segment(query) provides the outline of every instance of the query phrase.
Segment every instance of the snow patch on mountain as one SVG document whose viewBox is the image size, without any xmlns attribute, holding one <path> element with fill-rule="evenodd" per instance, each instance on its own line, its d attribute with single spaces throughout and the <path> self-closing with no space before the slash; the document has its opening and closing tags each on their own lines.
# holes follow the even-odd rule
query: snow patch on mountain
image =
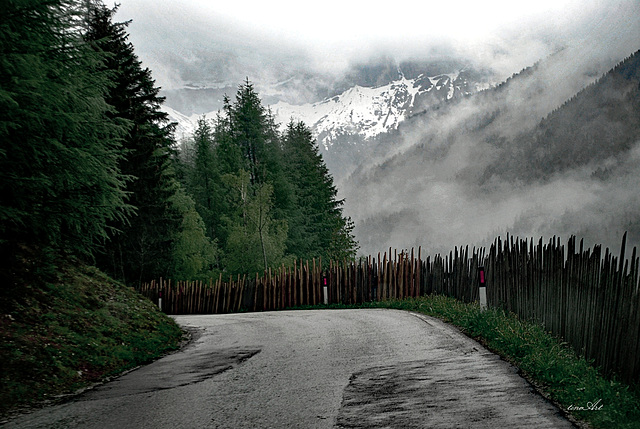
<svg viewBox="0 0 640 429">
<path fill-rule="evenodd" d="M 469 81 L 464 70 L 432 76 L 421 74 L 409 80 L 398 68 L 398 78 L 384 85 L 373 87 L 356 85 L 335 96 L 314 103 L 294 104 L 279 97 L 273 97 L 278 101 L 268 105 L 277 123 L 281 123 L 283 130 L 291 120 L 302 121 L 309 126 L 323 149 L 327 151 L 340 140 L 349 140 L 353 137 L 361 141 L 366 141 L 388 131 L 397 129 L 400 123 L 412 113 L 427 108 L 435 103 L 461 96 L 467 95 L 482 89 L 480 82 Z M 170 120 L 177 123 L 176 138 L 180 140 L 191 136 L 196 128 L 197 120 L 203 116 L 214 119 L 218 111 L 207 112 L 187 116 L 164 104 L 162 109 L 169 114 Z M 287 82 L 279 82 L 284 87 Z"/>
<path fill-rule="evenodd" d="M 175 136 L 177 140 L 190 137 L 196 129 L 197 120 L 201 115 L 196 114 L 189 116 L 183 114 L 170 107 L 163 103 L 161 110 L 168 114 L 169 121 L 176 123 Z M 207 115 L 205 116 L 209 117 L 211 116 Z"/>
<path fill-rule="evenodd" d="M 407 79 L 401 72 L 398 79 L 379 87 L 354 86 L 341 94 L 316 103 L 297 105 L 281 101 L 270 106 L 277 121 L 286 125 L 290 120 L 305 122 L 313 131 L 321 145 L 328 150 L 339 136 L 350 135 L 358 135 L 366 140 L 396 128 L 416 106 L 420 96 L 431 91 L 440 93 L 437 100 L 450 99 L 460 94 L 470 93 L 467 80 L 460 79 L 460 72 L 434 76 L 419 75 L 416 79 Z"/>
</svg>

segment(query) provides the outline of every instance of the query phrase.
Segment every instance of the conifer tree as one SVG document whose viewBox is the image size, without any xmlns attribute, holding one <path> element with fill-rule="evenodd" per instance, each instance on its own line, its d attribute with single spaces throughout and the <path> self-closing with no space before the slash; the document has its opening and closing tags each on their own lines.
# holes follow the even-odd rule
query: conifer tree
<svg viewBox="0 0 640 429">
<path fill-rule="evenodd" d="M 337 189 L 319 151 L 310 129 L 302 122 L 292 122 L 288 124 L 283 141 L 285 154 L 288 160 L 288 167 L 289 182 L 294 186 L 294 207 L 289 218 L 289 238 L 287 242 L 288 251 L 303 259 L 308 259 L 321 256 L 327 259 L 347 259 L 355 257 L 358 245 L 353 235 L 353 222 L 342 215 L 343 200 L 337 200 Z"/>
<path fill-rule="evenodd" d="M 230 231 L 230 225 L 234 224 L 234 220 L 236 203 L 231 198 L 234 192 L 228 181 L 222 180 L 225 175 L 238 176 L 242 170 L 248 173 L 252 196 L 264 185 L 269 185 L 272 189 L 270 200 L 273 204 L 270 208 L 270 216 L 277 221 L 285 221 L 290 201 L 291 190 L 284 171 L 280 136 L 272 115 L 263 106 L 251 83 L 248 80 L 238 89 L 234 103 L 225 97 L 222 113 L 218 115 L 214 123 L 214 159 L 218 174 L 214 176 L 214 204 L 213 229 L 222 246 L 225 247 Z"/>
<path fill-rule="evenodd" d="M 215 238 L 215 229 L 216 205 L 217 193 L 216 184 L 220 182 L 214 156 L 214 149 L 213 130 L 208 120 L 202 116 L 198 121 L 193 137 L 194 164 L 189 179 L 189 187 L 194 200 L 196 208 L 203 220 L 206 226 L 207 235 L 211 238 Z"/>
<path fill-rule="evenodd" d="M 266 130 L 267 138 L 264 155 L 266 167 L 266 176 L 265 180 L 273 186 L 273 201 L 274 205 L 273 212 L 274 218 L 281 219 L 287 219 L 293 209 L 293 185 L 289 180 L 286 171 L 289 165 L 282 143 L 283 139 L 271 110 L 267 108 L 266 113 Z"/>
<path fill-rule="evenodd" d="M 113 227 L 119 231 L 106 246 L 105 256 L 100 262 L 111 274 L 129 283 L 166 275 L 172 264 L 172 244 L 182 219 L 182 214 L 171 202 L 172 196 L 177 192 L 178 184 L 172 171 L 170 162 L 173 125 L 168 123 L 167 114 L 159 110 L 164 98 L 160 96 L 149 69 L 143 68 L 134 51 L 134 47 L 128 40 L 126 29 L 127 23 L 113 23 L 112 19 L 115 9 L 109 9 L 100 4 L 90 7 L 88 19 L 89 30 L 85 37 L 94 47 L 96 51 L 107 55 L 103 70 L 111 74 L 114 84 L 110 89 L 106 98 L 115 110 L 113 116 L 125 119 L 134 125 L 124 139 L 124 156 L 119 165 L 121 171 L 132 179 L 127 183 L 128 203 L 135 207 L 137 213 L 127 221 L 114 223 Z"/>
<path fill-rule="evenodd" d="M 225 109 L 228 119 L 229 138 L 239 148 L 243 158 L 243 164 L 242 168 L 249 172 L 252 184 L 259 184 L 270 183 L 274 189 L 274 216 L 283 220 L 286 210 L 290 207 L 291 189 L 286 178 L 281 140 L 274 118 L 270 111 L 264 108 L 258 95 L 248 78 L 245 83 L 238 88 L 235 103 L 231 104 L 227 102 Z"/>
<path fill-rule="evenodd" d="M 119 171 L 121 139 L 127 131 L 130 122 L 113 116 L 104 97 L 110 89 L 109 75 L 99 67 L 106 59 L 103 53 L 91 50 L 82 39 L 78 17 L 80 2 L 69 0 L 53 0 L 45 2 L 3 2 L 0 18 L 0 111 L 0 141 L 0 248 L 13 255 L 18 246 L 59 249 L 79 255 L 90 255 L 108 234 L 109 222 L 122 221 L 128 210 L 124 200 L 124 177 Z M 3 258 L 3 262 L 11 263 L 12 258 Z"/>
<path fill-rule="evenodd" d="M 251 83 L 247 80 L 244 85 L 240 86 L 236 95 L 236 102 L 232 105 L 227 103 L 227 114 L 229 118 L 231 140 L 240 148 L 243 158 L 243 168 L 249 172 L 251 184 L 265 182 L 265 172 L 261 157 L 264 153 L 264 147 L 267 139 L 266 116 L 260 100 Z"/>
</svg>

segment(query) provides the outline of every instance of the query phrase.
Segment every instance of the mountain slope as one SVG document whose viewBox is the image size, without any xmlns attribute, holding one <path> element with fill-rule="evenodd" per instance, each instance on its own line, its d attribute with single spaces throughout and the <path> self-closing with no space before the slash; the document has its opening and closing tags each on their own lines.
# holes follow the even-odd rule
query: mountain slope
<svg viewBox="0 0 640 429">
<path fill-rule="evenodd" d="M 168 114 L 169 120 L 176 123 L 175 135 L 178 140 L 192 136 L 192 135 L 196 128 L 197 121 L 199 116 L 195 114 L 188 116 L 166 105 L 162 105 L 161 109 Z M 213 117 L 212 112 L 208 116 Z"/>
<path fill-rule="evenodd" d="M 372 87 L 355 86 L 338 95 L 313 104 L 296 105 L 280 102 L 271 107 L 278 121 L 286 123 L 291 119 L 303 121 L 311 127 L 317 137 L 320 144 L 327 150 L 335 143 L 339 136 L 346 135 L 358 136 L 366 140 L 394 129 L 410 114 L 419 109 L 423 109 L 438 102 L 470 94 L 477 91 L 481 85 L 468 80 L 464 71 L 434 76 L 419 75 L 416 79 L 408 79 L 398 70 L 398 78 L 384 85 Z"/>
<path fill-rule="evenodd" d="M 484 244 L 484 240 L 507 231 L 524 236 L 579 235 L 594 243 L 616 246 L 624 230 L 629 230 L 630 242 L 640 243 L 640 203 L 632 186 L 640 173 L 640 137 L 637 133 L 637 67 L 635 55 L 602 79 L 594 82 L 616 64 L 588 62 L 583 56 L 582 46 L 563 50 L 514 76 L 502 85 L 472 96 L 435 105 L 406 119 L 392 136 L 380 136 L 377 145 L 395 148 L 387 153 L 379 151 L 366 157 L 350 177 L 341 183 L 341 197 L 345 198 L 345 212 L 356 221 L 356 235 L 365 253 L 391 247 L 425 246 L 433 252 L 444 251 L 457 243 Z M 612 170 L 616 172 L 603 179 L 597 179 Z"/>
<path fill-rule="evenodd" d="M 413 77 L 409 78 L 404 75 L 401 67 L 397 67 L 395 79 L 379 86 L 367 87 L 356 85 L 339 94 L 316 103 L 297 105 L 281 102 L 271 106 L 278 122 L 285 124 L 292 120 L 301 120 L 309 126 L 317 139 L 323 156 L 336 181 L 339 182 L 350 174 L 361 160 L 378 151 L 387 154 L 394 150 L 394 141 L 384 137 L 397 130 L 401 123 L 412 115 L 448 100 L 460 99 L 490 86 L 492 81 L 491 73 L 469 69 L 455 69 L 447 73 L 432 75 L 417 72 L 419 66 L 415 65 L 411 67 L 405 64 Z M 390 72 L 382 70 L 383 76 L 389 76 Z M 380 82 L 381 78 L 379 75 L 375 82 Z M 442 64 L 436 70 L 442 70 Z M 378 140 L 385 142 L 381 145 Z"/>
<path fill-rule="evenodd" d="M 601 164 L 601 161 L 617 157 L 628 152 L 640 139 L 640 50 L 622 62 L 596 82 L 583 90 L 540 122 L 532 132 L 519 137 L 520 145 L 525 147 L 517 154 L 513 154 L 512 159 L 517 160 L 519 155 L 521 164 L 529 168 L 509 169 L 521 179 L 543 177 L 591 163 Z M 515 141 L 509 147 L 516 147 Z M 525 164 L 524 159 L 530 160 Z"/>
</svg>

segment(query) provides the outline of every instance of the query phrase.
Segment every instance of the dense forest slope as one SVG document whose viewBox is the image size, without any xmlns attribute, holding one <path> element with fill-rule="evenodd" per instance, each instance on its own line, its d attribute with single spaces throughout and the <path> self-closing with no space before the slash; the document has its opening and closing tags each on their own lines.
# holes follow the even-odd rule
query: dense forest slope
<svg viewBox="0 0 640 429">
<path fill-rule="evenodd" d="M 635 53 L 600 79 L 583 90 L 540 122 L 533 131 L 519 136 L 510 143 L 510 148 L 523 147 L 519 155 L 521 169 L 513 165 L 508 169 L 514 176 L 521 178 L 538 178 L 595 162 L 602 169 L 601 161 L 608 160 L 613 161 L 633 148 L 640 138 L 640 51 Z M 514 154 L 513 159 L 517 159 L 518 155 Z"/>
</svg>

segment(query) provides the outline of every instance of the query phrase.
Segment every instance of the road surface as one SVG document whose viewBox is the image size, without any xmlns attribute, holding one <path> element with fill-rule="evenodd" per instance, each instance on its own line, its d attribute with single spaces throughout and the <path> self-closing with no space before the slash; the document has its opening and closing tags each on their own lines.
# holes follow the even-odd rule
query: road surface
<svg viewBox="0 0 640 429">
<path fill-rule="evenodd" d="M 372 309 L 368 310 L 313 310 L 223 315 L 175 316 L 176 321 L 194 333 L 194 340 L 184 349 L 85 393 L 64 404 L 48 407 L 10 421 L 5 428 L 155 428 L 493 428 L 573 428 L 555 407 L 536 394 L 530 385 L 517 374 L 516 369 L 452 327 L 427 316 L 395 310 Z"/>
</svg>

